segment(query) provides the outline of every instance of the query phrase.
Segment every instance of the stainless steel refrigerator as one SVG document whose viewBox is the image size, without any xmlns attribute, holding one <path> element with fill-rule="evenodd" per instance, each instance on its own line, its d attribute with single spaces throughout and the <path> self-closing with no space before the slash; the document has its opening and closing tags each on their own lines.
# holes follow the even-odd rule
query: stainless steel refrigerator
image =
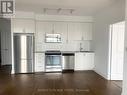
<svg viewBox="0 0 127 95">
<path fill-rule="evenodd" d="M 25 34 L 15 33 L 13 37 L 14 41 L 14 63 L 15 73 L 33 73 L 34 71 L 34 55 L 33 51 L 34 49 L 33 47 L 34 43 L 33 45 L 34 41 L 33 42 L 34 38 L 33 34 Z"/>
</svg>

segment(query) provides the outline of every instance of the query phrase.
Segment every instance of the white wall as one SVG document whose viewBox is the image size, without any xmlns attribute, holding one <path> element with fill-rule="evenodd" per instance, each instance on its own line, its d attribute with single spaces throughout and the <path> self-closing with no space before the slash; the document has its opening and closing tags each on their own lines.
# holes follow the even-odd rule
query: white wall
<svg viewBox="0 0 127 95">
<path fill-rule="evenodd" d="M 109 49 L 108 51 L 109 43 L 109 25 L 117 22 L 124 21 L 125 17 L 125 0 L 118 0 L 114 5 L 110 6 L 106 9 L 102 9 L 104 10 L 100 12 L 96 15 L 95 14 L 94 20 L 95 24 L 94 22 L 93 37 L 93 42 L 92 47 L 95 52 L 95 71 L 104 77 L 108 79 L 108 53 Z"/>
</svg>

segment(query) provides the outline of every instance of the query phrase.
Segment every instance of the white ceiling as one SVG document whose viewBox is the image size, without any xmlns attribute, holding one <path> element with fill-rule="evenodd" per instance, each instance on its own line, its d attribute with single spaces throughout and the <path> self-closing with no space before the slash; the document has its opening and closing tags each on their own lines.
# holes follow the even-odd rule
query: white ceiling
<svg viewBox="0 0 127 95">
<path fill-rule="evenodd" d="M 74 14 L 70 14 L 70 12 L 66 11 L 65 11 L 58 13 L 55 11 L 47 11 L 46 14 L 50 14 L 54 15 L 58 14 L 63 15 L 82 15 L 82 16 L 86 15 L 88 16 L 93 15 L 99 11 L 109 6 L 110 6 L 117 1 L 120 1 L 118 0 L 15 0 L 16 2 L 16 11 L 28 11 L 32 12 L 41 13 L 43 14 L 44 13 L 43 9 L 46 8 L 54 8 L 58 9 L 56 8 L 70 9 L 74 9 L 76 10 L 72 13 Z"/>
</svg>

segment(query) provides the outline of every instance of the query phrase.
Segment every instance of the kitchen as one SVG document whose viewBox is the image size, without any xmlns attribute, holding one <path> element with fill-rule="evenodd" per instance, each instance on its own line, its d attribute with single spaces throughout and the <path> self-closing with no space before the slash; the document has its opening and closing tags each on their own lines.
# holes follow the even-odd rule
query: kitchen
<svg viewBox="0 0 127 95">
<path fill-rule="evenodd" d="M 12 35 L 19 34 L 23 35 L 24 34 L 32 34 L 33 36 L 34 41 L 33 42 L 33 51 L 33 60 L 34 67 L 32 66 L 34 68 L 32 72 L 46 72 L 46 63 L 48 59 L 46 57 L 47 52 L 49 51 L 55 53 L 57 53 L 59 50 L 59 57 L 54 58 L 52 61 L 55 60 L 60 62 L 57 62 L 61 65 L 60 69 L 57 71 L 62 71 L 62 63 L 63 63 L 62 59 L 62 55 L 66 54 L 68 55 L 72 54 L 74 57 L 75 58 L 71 59 L 73 61 L 72 65 L 73 64 L 71 68 L 74 70 L 93 70 L 94 68 L 94 53 L 91 49 L 92 35 L 92 30 L 93 18 L 91 17 L 69 16 L 58 16 L 58 17 L 54 16 L 49 16 L 37 15 L 36 18 L 28 18 L 32 15 L 28 13 L 23 13 L 25 14 L 24 18 L 19 18 L 16 16 L 17 18 L 13 18 L 11 24 L 12 22 Z M 15 66 L 12 65 L 13 69 L 12 68 L 12 73 L 15 73 Z M 55 35 L 60 37 L 58 38 L 60 39 L 54 39 L 56 38 Z M 23 14 L 21 11 L 20 16 Z M 81 61 L 79 63 L 79 57 Z M 54 55 L 52 54 L 51 54 L 49 55 Z M 58 18 L 60 19 L 55 19 Z"/>
<path fill-rule="evenodd" d="M 124 27 L 125 27 L 125 0 L 84 0 L 52 0 L 54 1 L 46 0 L 14 0 L 14 15 L 8 15 L 0 14 L 0 50 L 1 59 L 0 66 L 0 95 L 83 95 L 127 95 L 126 92 L 126 66 L 126 56 L 126 35 Z M 7 8 L 12 4 L 12 0 L 11 3 L 5 1 Z M 114 47 L 112 42 L 115 42 Z M 124 35 L 125 37 L 125 44 L 124 41 Z M 114 58 L 113 60 L 110 58 Z"/>
</svg>

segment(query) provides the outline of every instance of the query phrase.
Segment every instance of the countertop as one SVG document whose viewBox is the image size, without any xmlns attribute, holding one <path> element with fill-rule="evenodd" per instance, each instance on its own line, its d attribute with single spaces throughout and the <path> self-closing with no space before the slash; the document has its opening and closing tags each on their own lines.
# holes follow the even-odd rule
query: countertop
<svg viewBox="0 0 127 95">
<path fill-rule="evenodd" d="M 61 51 L 61 53 L 94 53 L 94 51 Z M 33 53 L 45 53 L 45 51 L 36 51 Z"/>
</svg>

